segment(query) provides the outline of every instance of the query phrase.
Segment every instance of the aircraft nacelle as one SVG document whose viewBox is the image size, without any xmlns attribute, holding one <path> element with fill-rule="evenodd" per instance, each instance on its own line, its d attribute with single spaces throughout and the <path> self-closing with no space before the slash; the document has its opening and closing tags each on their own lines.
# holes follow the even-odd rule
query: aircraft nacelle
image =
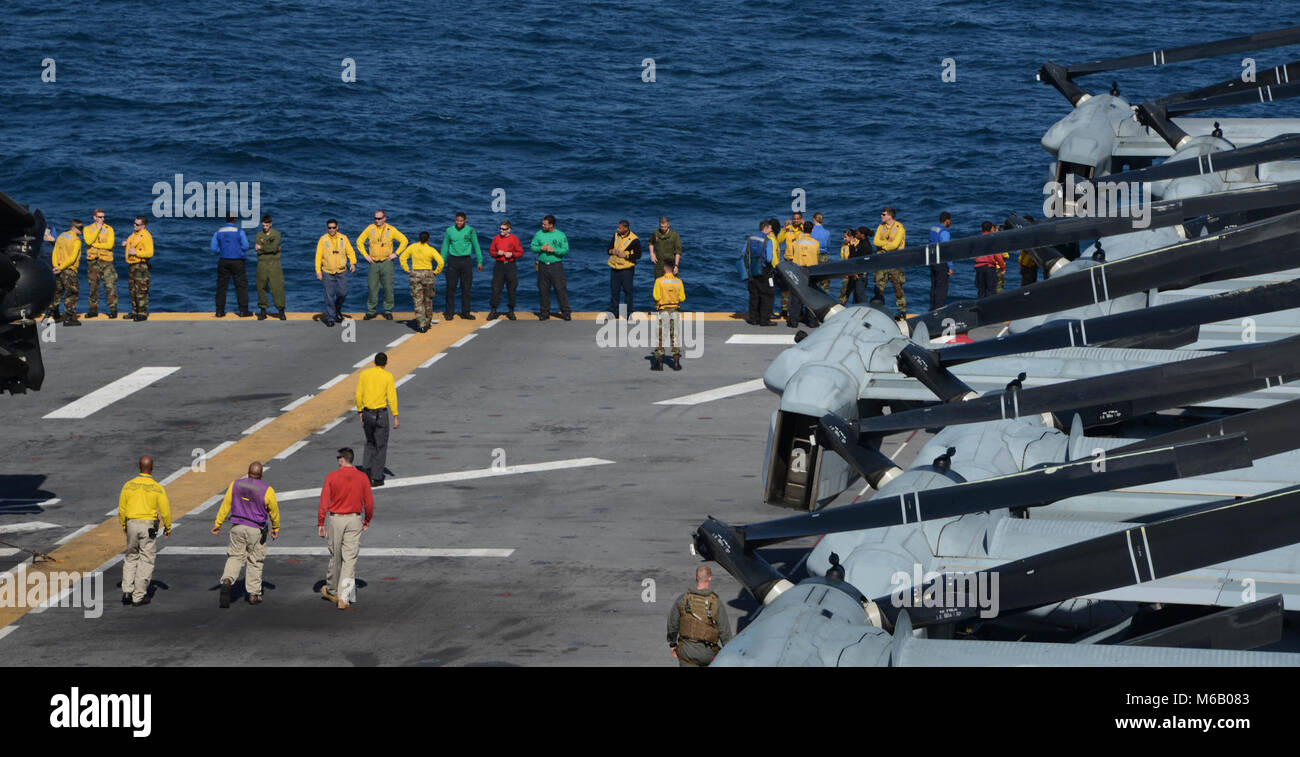
<svg viewBox="0 0 1300 757">
<path fill-rule="evenodd" d="M 1132 121 L 1132 108 L 1124 98 L 1110 95 L 1096 95 L 1085 100 L 1066 116 L 1048 129 L 1041 141 L 1042 146 L 1057 159 L 1052 175 L 1054 180 L 1064 185 L 1067 174 L 1090 179 L 1111 171 L 1111 159 L 1115 146 L 1115 137 L 1125 120 Z"/>
</svg>

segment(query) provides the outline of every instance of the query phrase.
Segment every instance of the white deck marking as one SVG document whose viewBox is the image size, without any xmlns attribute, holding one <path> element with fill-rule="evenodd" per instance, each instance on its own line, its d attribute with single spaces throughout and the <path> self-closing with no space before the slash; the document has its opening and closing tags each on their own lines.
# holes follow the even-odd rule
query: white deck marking
<svg viewBox="0 0 1300 757">
<path fill-rule="evenodd" d="M 516 551 L 512 548 L 400 548 L 360 547 L 361 557 L 509 557 Z M 272 544 L 267 544 L 267 556 L 302 556 L 321 557 L 328 556 L 328 547 L 282 547 Z M 223 556 L 227 554 L 227 547 L 204 547 L 164 546 L 159 550 L 159 554 L 182 555 Z"/>
<path fill-rule="evenodd" d="M 211 507 L 220 503 L 224 498 L 224 488 L 222 493 L 214 495 L 205 501 L 198 507 L 188 513 L 183 517 L 187 517 L 200 514 L 211 508 Z M 177 523 L 175 519 L 173 525 L 174 529 Z M 277 502 L 280 498 L 277 495 Z"/>
<path fill-rule="evenodd" d="M 429 367 L 444 357 L 447 353 L 443 352 L 435 355 L 418 366 L 420 368 L 425 368 Z"/>
<path fill-rule="evenodd" d="M 413 373 L 408 373 L 408 374 L 395 382 L 395 387 L 398 387 L 409 381 L 414 378 L 415 374 Z"/>
<path fill-rule="evenodd" d="M 18 554 L 20 550 L 13 548 L 0 548 L 0 557 L 9 557 Z"/>
<path fill-rule="evenodd" d="M 316 395 L 310 395 L 310 394 L 302 397 L 281 408 L 281 412 L 288 412 L 293 410 L 312 399 Z"/>
<path fill-rule="evenodd" d="M 243 431 L 241 435 L 251 435 L 276 419 L 273 417 L 266 417 L 251 426 Z"/>
<path fill-rule="evenodd" d="M 339 383 L 347 378 L 349 374 L 339 374 L 322 385 L 317 390 L 325 390 Z"/>
<path fill-rule="evenodd" d="M 795 344 L 793 334 L 734 334 L 727 339 L 726 344 L 769 345 L 791 345 Z"/>
<path fill-rule="evenodd" d="M 415 333 L 409 333 L 399 337 L 386 345 L 389 348 L 394 348 L 415 336 Z"/>
<path fill-rule="evenodd" d="M 296 442 L 275 456 L 273 459 L 278 460 L 286 459 L 300 449 L 308 444 L 308 440 L 301 440 Z"/>
<path fill-rule="evenodd" d="M 88 524 L 54 542 L 58 545 L 62 545 L 74 539 L 98 526 L 100 524 Z"/>
<path fill-rule="evenodd" d="M 4 628 L 0 628 L 0 640 L 2 640 L 14 631 L 21 627 L 15 624 L 14 625 L 10 625 Z"/>
<path fill-rule="evenodd" d="M 316 435 L 321 435 L 326 433 L 341 423 L 346 419 L 347 415 L 341 415 L 315 432 Z"/>
<path fill-rule="evenodd" d="M 187 465 L 179 469 L 160 481 L 159 484 L 165 487 L 170 484 L 186 473 L 190 471 L 190 467 Z"/>
<path fill-rule="evenodd" d="M 142 367 L 122 378 L 116 380 L 42 417 L 46 419 L 80 419 L 85 418 L 115 402 L 179 370 L 179 366 L 174 367 Z"/>
<path fill-rule="evenodd" d="M 57 524 L 36 521 L 24 522 L 2 525 L 0 525 L 0 534 L 5 534 L 26 532 L 42 530 L 52 528 L 58 528 Z"/>
<path fill-rule="evenodd" d="M 661 401 L 655 402 L 654 405 L 695 405 L 764 389 L 765 385 L 762 379 L 755 379 L 750 381 L 729 385 L 706 391 Z"/>
<path fill-rule="evenodd" d="M 381 494 L 386 490 L 396 488 L 511 475 L 586 467 L 608 464 L 612 464 L 616 461 L 588 457 L 531 464 L 510 466 L 503 468 L 490 468 L 461 471 L 406 478 L 387 478 L 384 488 L 375 490 L 375 494 Z M 320 498 L 321 488 L 293 490 L 277 493 L 277 502 L 305 499 Z"/>
<path fill-rule="evenodd" d="M 455 348 L 460 347 L 467 343 L 475 337 L 477 333 L 470 333 L 463 337 L 454 343 L 448 348 Z"/>
<path fill-rule="evenodd" d="M 235 443 L 232 441 L 224 441 L 215 448 L 206 454 L 204 457 L 208 460 L 212 459 L 225 449 Z"/>
<path fill-rule="evenodd" d="M 493 327 L 502 321 L 499 320 L 492 320 L 494 321 L 489 321 L 483 324 L 479 329 L 487 329 Z"/>
</svg>

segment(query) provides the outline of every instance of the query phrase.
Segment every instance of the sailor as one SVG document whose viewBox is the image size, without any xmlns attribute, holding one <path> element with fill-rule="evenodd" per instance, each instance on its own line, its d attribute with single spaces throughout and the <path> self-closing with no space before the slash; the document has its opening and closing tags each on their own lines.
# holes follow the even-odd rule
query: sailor
<svg viewBox="0 0 1300 757">
<path fill-rule="evenodd" d="M 628 220 L 620 220 L 617 225 L 617 230 L 612 236 L 607 250 L 610 273 L 610 311 L 615 319 L 619 318 L 620 294 L 625 302 L 626 312 L 631 313 L 633 309 L 633 292 L 635 265 L 641 254 L 640 240 L 630 229 Z"/>
<path fill-rule="evenodd" d="M 814 227 L 813 222 L 804 222 L 800 235 L 788 242 L 785 257 L 796 265 L 806 267 L 817 266 L 821 253 L 820 243 L 811 234 Z M 787 325 L 792 328 L 797 327 L 800 321 L 813 325 L 812 317 L 796 294 L 792 294 L 787 311 Z"/>
<path fill-rule="evenodd" d="M 429 244 L 429 232 L 420 232 L 418 242 L 406 247 L 399 257 L 399 262 L 403 270 L 409 274 L 410 290 L 414 303 L 417 331 L 423 333 L 428 331 L 431 324 L 436 322 L 432 317 L 433 299 L 435 295 L 435 276 L 443 270 L 444 261 L 436 248 Z"/>
<path fill-rule="evenodd" d="M 948 291 L 949 279 L 953 274 L 953 270 L 948 262 L 929 263 L 931 283 L 930 296 L 930 309 L 934 310 L 945 305 Z M 934 245 L 950 242 L 951 213 L 944 211 L 939 215 L 939 224 L 930 228 L 929 233 L 929 244 Z"/>
<path fill-rule="evenodd" d="M 759 225 L 759 233 L 755 235 L 751 234 L 747 239 L 744 255 L 749 295 L 749 304 L 746 322 L 752 325 L 768 327 L 773 325 L 770 320 L 774 298 L 773 283 L 775 266 L 779 263 L 776 238 L 773 233 L 773 223 L 769 220 L 762 220 Z"/>
<path fill-rule="evenodd" d="M 781 255 L 784 259 L 789 259 L 790 249 L 790 244 L 803 236 L 804 219 L 801 212 L 795 211 L 792 216 L 781 228 L 776 237 Z M 790 297 L 791 293 L 783 278 L 778 276 L 774 280 L 781 293 L 781 308 L 780 313 L 782 317 L 789 318 Z"/>
<path fill-rule="evenodd" d="M 368 291 L 365 320 L 376 319 L 381 288 L 384 294 L 382 315 L 387 320 L 392 320 L 395 301 L 393 260 L 398 260 L 409 241 L 398 229 L 386 223 L 386 212 L 381 209 L 375 211 L 372 224 L 366 226 L 357 239 L 356 249 L 369 264 L 368 275 Z M 397 250 L 392 249 L 394 238 L 398 244 Z"/>
<path fill-rule="evenodd" d="M 164 487 L 152 478 L 154 463 L 152 456 L 144 455 L 139 458 L 138 465 L 140 474 L 124 484 L 119 497 L 118 518 L 126 539 L 126 551 L 123 562 L 122 603 L 139 606 L 151 603 L 148 591 L 155 563 L 157 531 L 161 521 L 165 537 L 169 537 L 172 524 L 169 503 Z"/>
<path fill-rule="evenodd" d="M 1021 250 L 1018 257 L 1019 266 L 1021 277 L 1021 286 L 1027 286 L 1036 282 L 1038 278 L 1038 268 L 1036 259 L 1030 254 L 1028 250 Z M 1035 219 L 1031 215 L 1025 214 L 1025 220 L 1032 223 Z"/>
<path fill-rule="evenodd" d="M 493 273 L 488 320 L 494 320 L 499 317 L 498 308 L 500 304 L 502 286 L 506 287 L 508 298 L 508 310 L 505 316 L 510 320 L 515 320 L 516 292 L 518 281 L 517 261 L 524 255 L 519 237 L 512 234 L 510 220 L 500 222 L 498 234 L 494 237 L 490 246 L 489 255 L 495 259 Z"/>
<path fill-rule="evenodd" d="M 851 291 L 854 304 L 861 304 L 866 301 L 865 290 L 865 279 L 859 274 L 849 274 L 844 276 L 839 296 L 839 300 L 842 305 L 847 305 Z M 868 254 L 867 245 L 861 243 L 855 229 L 844 229 L 840 253 L 841 261 Z"/>
<path fill-rule="evenodd" d="M 975 257 L 974 264 L 975 281 L 977 290 L 977 297 L 982 298 L 995 293 L 997 282 L 997 272 L 1002 260 L 1001 252 Z M 981 234 L 992 234 L 996 228 L 990 221 L 984 221 L 981 226 Z"/>
<path fill-rule="evenodd" d="M 676 231 L 670 228 L 670 219 L 666 216 L 661 216 L 656 230 L 651 236 L 648 244 L 652 263 L 655 265 L 655 276 L 656 280 L 664 275 L 665 270 L 679 267 L 682 250 L 680 237 Z"/>
<path fill-rule="evenodd" d="M 681 370 L 681 323 L 680 304 L 685 298 L 683 282 L 677 277 L 677 268 L 666 271 L 654 284 L 653 295 L 656 302 L 656 346 L 652 355 L 651 370 L 662 371 L 665 341 L 669 342 L 672 352 L 671 368 L 675 371 Z"/>
<path fill-rule="evenodd" d="M 905 227 L 896 220 L 896 210 L 892 207 L 885 207 L 881 214 L 882 222 L 878 225 L 874 238 L 874 243 L 877 253 L 889 252 L 902 249 L 905 245 Z M 899 318 L 906 316 L 906 299 L 904 291 L 905 275 L 902 269 L 877 270 L 874 277 L 876 286 L 882 293 L 886 282 L 890 282 L 894 291 Z"/>
<path fill-rule="evenodd" d="M 147 320 L 151 265 L 154 254 L 154 247 L 151 235 L 147 228 L 147 219 L 143 216 L 136 216 L 133 222 L 133 233 L 123 242 L 124 254 L 128 267 L 129 293 L 132 311 L 130 321 L 141 322 Z"/>
<path fill-rule="evenodd" d="M 712 573 L 708 566 L 702 565 L 696 568 L 696 586 L 679 596 L 674 602 L 668 619 L 667 634 L 670 651 L 679 662 L 679 667 L 704 667 L 709 665 L 720 650 L 733 636 L 724 606 L 717 594 L 710 589 Z"/>
<path fill-rule="evenodd" d="M 228 487 L 210 533 L 217 535 L 228 514 L 231 521 L 227 559 L 220 582 L 219 608 L 229 608 L 232 585 L 246 565 L 247 569 L 245 584 L 249 604 L 256 605 L 262 603 L 262 577 L 268 531 L 272 539 L 279 539 L 280 517 L 274 490 L 262 480 L 263 465 L 255 460 L 249 465 L 247 477 L 235 481 Z"/>
<path fill-rule="evenodd" d="M 321 595 L 325 600 L 335 603 L 340 610 L 346 610 L 355 599 L 355 568 L 358 555 L 361 533 L 367 530 L 373 514 L 374 504 L 371 486 L 365 474 L 352 466 L 353 450 L 345 447 L 337 451 L 338 469 L 328 474 L 322 487 L 318 511 L 318 535 L 326 540 L 330 558 L 326 583 L 321 588 Z"/>
<path fill-rule="evenodd" d="M 105 223 L 106 213 L 101 209 L 95 209 L 93 213 L 94 222 L 90 226 L 85 228 L 83 237 L 86 243 L 87 277 L 89 289 L 86 318 L 94 318 L 98 316 L 98 293 L 101 280 L 105 289 L 105 298 L 109 313 L 108 318 L 116 318 L 118 299 L 116 288 L 118 277 L 113 261 L 114 243 L 114 229 Z"/>
<path fill-rule="evenodd" d="M 64 310 L 62 322 L 64 326 L 81 326 L 75 311 L 78 298 L 78 269 L 81 256 L 81 241 L 80 236 L 84 223 L 79 220 L 72 220 L 70 229 L 58 235 L 51 258 L 53 271 L 56 277 L 56 289 L 51 308 L 47 314 L 54 319 L 60 319 L 58 300 L 63 299 Z"/>
<path fill-rule="evenodd" d="M 259 309 L 257 316 L 258 320 L 267 319 L 268 293 L 277 310 L 276 318 L 286 321 L 284 283 L 281 262 L 282 236 L 280 230 L 272 228 L 272 215 L 262 215 L 261 224 L 262 230 L 256 235 L 254 247 L 257 254 L 256 287 Z"/>
<path fill-rule="evenodd" d="M 870 228 L 866 226 L 860 226 L 855 230 L 854 234 L 859 243 L 859 249 L 861 256 L 869 256 L 876 252 L 872 243 L 873 234 Z M 874 280 L 874 275 L 870 273 L 860 274 L 864 291 L 868 280 L 872 283 L 873 292 L 872 292 L 871 304 L 883 304 L 883 290 Z"/>
<path fill-rule="evenodd" d="M 456 289 L 460 287 L 461 299 L 460 318 L 473 321 L 475 317 L 471 311 L 471 289 L 475 264 L 480 273 L 483 269 L 483 263 L 480 245 L 475 228 L 466 224 L 467 218 L 465 213 L 459 211 L 455 216 L 455 224 L 446 228 L 442 242 L 442 251 L 447 259 L 445 320 L 451 321 L 453 317 Z M 469 259 L 472 252 L 474 263 Z"/>
<path fill-rule="evenodd" d="M 355 252 L 348 238 L 338 232 L 338 222 L 330 218 L 327 222 L 327 232 L 319 238 L 316 250 L 315 263 L 316 277 L 323 282 L 325 305 L 323 319 L 326 326 L 332 327 L 341 319 L 343 306 L 347 293 L 349 272 L 355 272 L 356 266 Z"/>
<path fill-rule="evenodd" d="M 813 227 L 810 235 L 819 242 L 819 251 L 818 264 L 829 263 L 830 233 L 823 225 L 824 217 L 820 211 L 813 214 Z M 823 279 L 818 284 L 825 292 L 829 293 L 830 285 L 830 279 Z"/>
<path fill-rule="evenodd" d="M 361 372 L 355 394 L 356 407 L 362 422 L 366 440 L 363 463 L 360 469 L 368 473 L 372 486 L 383 486 L 389 430 L 388 415 L 391 410 L 393 418 L 393 429 L 400 428 L 395 382 L 391 373 L 385 369 L 388 359 L 386 353 L 380 352 L 374 357 L 374 365 Z"/>
<path fill-rule="evenodd" d="M 562 260 L 569 250 L 569 243 L 564 233 L 555 228 L 556 222 L 554 215 L 548 215 L 543 218 L 541 230 L 532 237 L 529 248 L 538 256 L 535 265 L 538 275 L 539 303 L 538 319 L 545 322 L 550 316 L 550 289 L 554 289 L 560 310 L 559 319 L 570 321 L 571 315 L 567 293 L 566 282 Z"/>
<path fill-rule="evenodd" d="M 241 317 L 251 317 L 252 313 L 248 309 L 248 301 L 245 252 L 250 248 L 244 230 L 237 225 L 235 215 L 229 213 L 226 217 L 226 224 L 213 234 L 210 244 L 210 250 L 219 254 L 217 274 L 217 288 L 215 300 L 215 316 L 219 318 L 224 317 L 228 285 L 233 281 L 238 308 L 237 315 Z"/>
</svg>

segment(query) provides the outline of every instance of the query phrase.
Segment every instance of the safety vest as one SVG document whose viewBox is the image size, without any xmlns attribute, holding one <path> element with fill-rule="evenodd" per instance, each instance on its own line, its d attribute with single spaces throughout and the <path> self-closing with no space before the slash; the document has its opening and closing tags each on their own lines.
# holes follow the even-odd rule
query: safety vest
<svg viewBox="0 0 1300 757">
<path fill-rule="evenodd" d="M 789 243 L 789 257 L 796 265 L 805 266 L 816 266 L 820 261 L 820 244 L 809 235 Z"/>
<path fill-rule="evenodd" d="M 756 277 L 766 275 L 772 267 L 772 262 L 766 252 L 768 240 L 766 236 L 754 234 L 748 236 L 743 256 L 745 263 L 745 267 L 750 277 Z"/>
<path fill-rule="evenodd" d="M 627 237 L 622 237 L 617 234 L 613 235 L 613 248 L 616 254 L 609 256 L 608 261 L 609 265 L 612 269 L 619 270 L 631 268 L 635 266 L 635 260 L 639 257 L 639 253 L 635 254 L 631 259 L 621 257 L 621 255 L 633 241 L 638 239 L 634 232 L 629 232 Z"/>
<path fill-rule="evenodd" d="M 717 647 L 720 638 L 717 617 L 718 598 L 715 592 L 707 595 L 701 595 L 688 591 L 684 595 L 679 608 L 679 637 L 683 640 L 699 642 Z"/>
<path fill-rule="evenodd" d="M 943 232 L 948 230 L 942 225 L 931 226 L 929 233 L 929 242 L 933 244 L 942 243 L 940 242 L 947 241 L 942 239 Z"/>
</svg>

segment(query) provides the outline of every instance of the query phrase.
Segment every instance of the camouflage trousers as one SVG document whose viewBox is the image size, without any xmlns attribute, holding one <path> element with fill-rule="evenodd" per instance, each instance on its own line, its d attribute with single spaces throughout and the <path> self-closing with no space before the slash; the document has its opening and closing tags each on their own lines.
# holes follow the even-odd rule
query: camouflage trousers
<svg viewBox="0 0 1300 757">
<path fill-rule="evenodd" d="M 56 286 L 55 295 L 52 301 L 53 306 L 57 306 L 60 298 L 62 298 L 64 310 L 67 315 L 71 315 L 75 313 L 79 292 L 78 270 L 74 268 L 67 268 L 56 275 Z"/>
<path fill-rule="evenodd" d="M 129 294 L 133 313 L 148 313 L 148 299 L 150 284 L 150 270 L 148 261 L 128 264 Z"/>
<path fill-rule="evenodd" d="M 421 328 L 431 323 L 436 286 L 435 281 L 435 273 L 431 270 L 413 270 L 410 274 L 410 289 L 417 323 Z"/>
<path fill-rule="evenodd" d="M 118 305 L 117 283 L 118 277 L 113 261 L 91 260 L 88 264 L 88 313 L 98 313 L 98 293 L 101 279 L 105 288 L 105 297 L 108 308 L 115 311 Z"/>
<path fill-rule="evenodd" d="M 876 288 L 883 293 L 885 282 L 891 282 L 895 296 L 896 306 L 900 313 L 906 312 L 906 300 L 903 287 L 905 280 L 903 269 L 887 269 L 875 272 L 874 281 Z"/>
<path fill-rule="evenodd" d="M 664 347 L 665 341 L 669 344 L 673 356 L 681 356 L 681 314 L 679 310 L 660 310 L 651 314 L 655 321 L 656 345 L 654 352 L 655 357 L 662 357 L 665 351 Z"/>
</svg>

